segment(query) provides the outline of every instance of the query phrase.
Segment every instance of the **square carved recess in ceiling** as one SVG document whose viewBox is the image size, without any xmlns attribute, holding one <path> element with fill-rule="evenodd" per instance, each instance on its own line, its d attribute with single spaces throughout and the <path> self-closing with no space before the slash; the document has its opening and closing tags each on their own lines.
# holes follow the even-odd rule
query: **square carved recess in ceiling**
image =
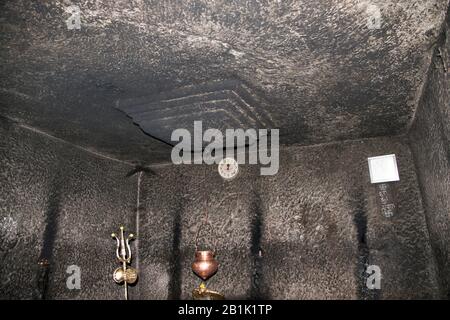
<svg viewBox="0 0 450 320">
<path fill-rule="evenodd" d="M 265 111 L 267 103 L 252 90 L 240 81 L 236 80 L 227 80 L 223 81 L 215 81 L 194 86 L 187 86 L 150 96 L 121 100 L 117 101 L 117 108 L 125 113 L 147 134 L 172 145 L 177 143 L 170 140 L 173 130 L 180 128 L 187 129 L 193 138 L 194 121 L 202 121 L 203 131 L 211 128 L 220 130 L 225 137 L 225 129 L 251 129 L 272 128 L 272 123 Z"/>
</svg>

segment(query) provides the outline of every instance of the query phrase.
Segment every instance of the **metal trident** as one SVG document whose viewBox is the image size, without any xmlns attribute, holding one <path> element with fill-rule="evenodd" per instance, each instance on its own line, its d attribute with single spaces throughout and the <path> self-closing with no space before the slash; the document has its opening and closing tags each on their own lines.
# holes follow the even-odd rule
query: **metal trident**
<svg viewBox="0 0 450 320">
<path fill-rule="evenodd" d="M 133 234 L 129 234 L 126 240 L 124 240 L 124 228 L 122 225 L 120 228 L 120 240 L 115 233 L 112 233 L 111 236 L 116 239 L 117 243 L 116 251 L 116 255 L 119 261 L 123 263 L 130 263 L 131 261 L 132 256 L 131 249 L 129 243 L 129 241 L 133 239 L 134 235 Z M 119 254 L 120 251 L 120 256 Z"/>
<path fill-rule="evenodd" d="M 130 246 L 129 241 L 134 239 L 134 234 L 129 234 L 125 241 L 124 234 L 124 228 L 122 225 L 120 228 L 120 239 L 114 232 L 110 235 L 115 239 L 117 243 L 116 250 L 116 256 L 118 260 L 122 263 L 122 267 L 118 268 L 114 271 L 113 278 L 116 283 L 120 283 L 124 282 L 125 295 L 125 299 L 128 300 L 128 294 L 127 285 L 136 282 L 137 278 L 137 271 L 131 267 L 127 267 L 127 264 L 130 264 L 132 258 L 132 254 Z"/>
</svg>

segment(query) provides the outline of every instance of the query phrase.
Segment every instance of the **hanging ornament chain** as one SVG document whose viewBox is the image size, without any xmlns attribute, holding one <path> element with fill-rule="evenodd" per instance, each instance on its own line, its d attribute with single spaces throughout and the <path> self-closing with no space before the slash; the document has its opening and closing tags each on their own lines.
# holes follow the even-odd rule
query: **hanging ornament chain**
<svg viewBox="0 0 450 320">
<path fill-rule="evenodd" d="M 200 225 L 200 226 L 197 231 L 195 239 L 195 251 L 198 251 L 198 243 L 200 234 L 206 224 L 210 227 L 210 235 L 214 234 L 213 233 L 213 227 L 210 221 L 209 220 L 209 212 L 208 208 L 209 204 L 207 191 L 205 191 L 204 202 L 204 219 Z M 216 238 L 213 243 L 213 246 L 212 251 L 215 255 L 216 252 L 217 240 Z M 204 175 L 204 181 L 206 181 L 207 170 L 207 166 L 205 166 Z"/>
</svg>

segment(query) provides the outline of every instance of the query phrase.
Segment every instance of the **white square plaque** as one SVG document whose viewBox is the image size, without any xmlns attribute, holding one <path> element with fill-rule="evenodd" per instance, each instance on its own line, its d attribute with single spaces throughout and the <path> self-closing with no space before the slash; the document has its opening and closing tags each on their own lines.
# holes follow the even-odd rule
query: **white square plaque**
<svg viewBox="0 0 450 320">
<path fill-rule="evenodd" d="M 399 181 L 399 176 L 395 154 L 389 154 L 391 155 L 386 155 L 368 158 L 369 171 L 371 183 L 382 183 L 386 182 Z"/>
</svg>

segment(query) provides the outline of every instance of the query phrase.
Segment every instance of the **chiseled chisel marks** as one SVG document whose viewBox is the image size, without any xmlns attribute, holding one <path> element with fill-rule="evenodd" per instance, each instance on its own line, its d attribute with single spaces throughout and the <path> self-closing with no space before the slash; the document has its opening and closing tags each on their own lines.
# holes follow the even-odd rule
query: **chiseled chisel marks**
<svg viewBox="0 0 450 320">
<path fill-rule="evenodd" d="M 150 96 L 120 100 L 116 104 L 117 108 L 123 111 L 132 118 L 134 123 L 138 124 L 144 132 L 168 143 L 172 143 L 170 139 L 172 131 L 178 128 L 185 128 L 193 132 L 193 121 L 202 120 L 205 128 L 213 128 L 221 130 L 227 129 L 272 128 L 273 124 L 270 117 L 266 112 L 267 102 L 256 94 L 250 88 L 239 81 L 232 80 L 217 81 L 182 87 L 169 91 Z"/>
<path fill-rule="evenodd" d="M 179 88 L 200 87 L 205 83 L 234 79 L 241 84 L 234 88 L 213 88 L 211 92 L 233 90 L 238 97 L 227 96 L 237 107 L 228 107 L 244 124 L 253 117 L 262 122 L 269 120 L 280 129 L 280 142 L 284 144 L 296 143 L 311 144 L 405 133 L 413 117 L 432 52 L 445 17 L 448 1 L 438 0 L 345 0 L 305 0 L 211 1 L 207 0 L 159 1 L 137 0 L 98 1 L 86 0 L 76 1 L 81 13 L 81 30 L 67 30 L 66 20 L 70 16 L 65 9 L 72 3 L 64 0 L 42 2 L 19 0 L 5 2 L 0 13 L 2 24 L 0 55 L 3 61 L 0 76 L 0 88 L 12 88 L 36 100 L 0 91 L 2 114 L 19 119 L 67 141 L 134 164 L 169 162 L 170 145 L 144 135 L 135 125 L 114 108 L 115 101 L 126 97 L 155 96 Z M 369 29 L 367 9 L 378 5 L 382 21 L 379 29 Z M 174 103 L 160 96 L 154 100 L 167 106 Z M 196 93 L 179 92 L 179 99 Z M 267 104 L 257 101 L 263 96 Z M 203 107 L 215 109 L 214 104 Z M 263 111 L 267 113 L 268 119 L 263 118 Z M 210 92 L 207 88 L 199 93 Z"/>
</svg>

